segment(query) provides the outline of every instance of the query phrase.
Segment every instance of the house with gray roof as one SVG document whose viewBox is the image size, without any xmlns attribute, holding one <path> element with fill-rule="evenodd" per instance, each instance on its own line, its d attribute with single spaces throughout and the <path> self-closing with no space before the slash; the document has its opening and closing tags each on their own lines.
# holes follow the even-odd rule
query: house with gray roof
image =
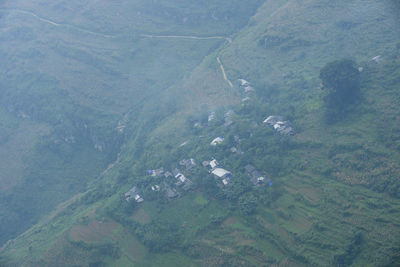
<svg viewBox="0 0 400 267">
<path fill-rule="evenodd" d="M 140 203 L 144 201 L 144 199 L 140 196 L 138 188 L 135 186 L 129 190 L 129 191 L 125 193 L 125 198 L 128 202 L 132 199 L 133 199 L 138 203 Z"/>
<path fill-rule="evenodd" d="M 224 138 L 222 137 L 216 137 L 210 144 L 210 145 L 215 146 L 216 146 L 224 141 Z"/>
<path fill-rule="evenodd" d="M 292 126 L 290 122 L 285 120 L 284 119 L 282 116 L 277 116 L 273 115 L 268 117 L 262 122 L 268 124 L 275 130 L 279 133 L 285 135 L 293 135 L 294 133 L 294 131 Z"/>
<path fill-rule="evenodd" d="M 266 176 L 264 176 L 252 165 L 249 164 L 245 166 L 245 172 L 250 178 L 250 180 L 254 185 L 259 186 L 264 184 L 266 182 L 271 180 L 264 177 Z"/>
<path fill-rule="evenodd" d="M 231 172 L 226 170 L 222 168 L 215 168 L 210 172 L 214 175 L 220 178 L 230 178 L 231 176 Z"/>
<path fill-rule="evenodd" d="M 153 170 L 148 170 L 147 173 L 149 175 L 153 176 L 153 177 L 162 175 L 164 173 L 164 169 L 162 166 L 161 168 Z"/>
<path fill-rule="evenodd" d="M 184 159 L 179 162 L 179 165 L 183 166 L 187 169 L 185 170 L 192 170 L 196 165 L 196 163 L 194 159 L 192 158 L 188 159 Z"/>
<path fill-rule="evenodd" d="M 163 190 L 164 191 L 167 198 L 171 199 L 179 197 L 179 193 L 174 189 L 170 187 L 167 183 L 164 183 Z"/>
</svg>

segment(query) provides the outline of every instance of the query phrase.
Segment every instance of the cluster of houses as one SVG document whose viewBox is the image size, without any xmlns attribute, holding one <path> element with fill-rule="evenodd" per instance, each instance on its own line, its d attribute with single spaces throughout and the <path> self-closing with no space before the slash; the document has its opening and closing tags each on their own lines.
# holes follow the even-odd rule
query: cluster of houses
<svg viewBox="0 0 400 267">
<path fill-rule="evenodd" d="M 126 128 L 128 121 L 128 114 L 125 114 L 122 119 L 118 122 L 118 124 L 116 128 L 117 129 L 119 133 L 123 133 L 125 128 Z"/>
<path fill-rule="evenodd" d="M 250 84 L 247 80 L 243 79 L 238 79 L 239 84 L 242 89 L 243 89 L 245 94 L 252 92 L 256 91 L 255 90 Z"/>
<path fill-rule="evenodd" d="M 245 153 L 239 149 L 238 146 L 239 145 L 241 140 L 240 139 L 238 135 L 235 135 L 234 138 L 234 146 L 231 147 L 230 150 L 232 153 L 235 153 L 239 155 L 243 155 Z"/>
<path fill-rule="evenodd" d="M 290 122 L 285 120 L 284 119 L 282 116 L 277 116 L 273 115 L 268 117 L 262 122 L 268 124 L 272 127 L 279 133 L 285 135 L 293 135 L 294 133 L 293 127 L 292 127 Z"/>
<path fill-rule="evenodd" d="M 235 114 L 235 112 L 231 109 L 224 113 L 224 126 L 226 127 L 230 126 L 233 122 L 233 119 L 232 119 Z M 215 119 L 216 121 L 216 115 L 215 111 L 211 111 L 207 119 L 208 126 L 210 126 Z M 203 128 L 204 125 L 199 121 L 195 121 L 193 125 L 194 128 Z"/>
<path fill-rule="evenodd" d="M 290 122 L 286 120 L 281 116 L 277 116 L 273 115 L 265 119 L 264 122 L 270 125 L 279 133 L 285 135 L 293 135 L 294 131 L 292 126 Z M 243 79 L 238 79 L 239 85 L 242 90 L 243 88 L 243 92 L 245 96 L 242 100 L 242 102 L 245 102 L 251 99 L 249 94 L 255 91 L 254 89 L 247 80 Z M 378 60 L 380 59 L 380 56 L 376 56 L 373 60 L 377 61 Z"/>
<path fill-rule="evenodd" d="M 179 165 L 184 171 L 176 168 L 171 171 L 166 171 L 162 168 L 147 171 L 147 175 L 154 177 L 163 177 L 164 179 L 160 185 L 156 184 L 151 185 L 151 190 L 155 192 L 163 191 L 167 198 L 172 199 L 180 196 L 179 192 L 190 190 L 193 186 L 193 182 L 185 176 L 185 173 L 190 173 L 197 166 L 194 158 L 179 160 Z M 232 181 L 232 173 L 220 166 L 216 159 L 202 162 L 202 166 L 208 169 L 208 172 L 216 178 L 220 187 L 228 186 Z M 280 134 L 285 135 L 291 135 L 295 133 L 290 122 L 286 120 L 281 116 L 271 115 L 262 122 L 269 125 Z M 262 174 L 252 165 L 249 164 L 245 166 L 245 173 L 249 178 L 252 183 L 256 186 L 262 186 L 266 184 L 273 185 L 271 179 L 266 177 Z M 144 201 L 138 188 L 135 186 L 125 193 L 125 199 L 128 201 L 135 200 L 138 204 Z M 239 84 L 247 98 L 242 99 L 243 102 L 250 99 L 250 94 L 254 89 L 249 82 L 243 79 L 239 79 Z M 228 110 L 224 115 L 224 126 L 227 127 L 233 124 L 233 118 L 236 113 L 232 110 Z M 234 143 L 230 150 L 231 152 L 241 155 L 245 154 L 239 148 L 240 140 L 239 136 L 234 136 Z M 218 136 L 210 142 L 210 146 L 216 146 L 224 142 L 223 136 Z M 208 117 L 208 124 L 217 118 L 215 112 L 211 112 Z M 126 121 L 122 121 L 119 125 L 118 129 L 122 132 Z M 197 121 L 193 127 L 202 127 L 201 123 Z M 179 146 L 184 146 L 189 142 L 187 141 Z"/>
<path fill-rule="evenodd" d="M 151 190 L 155 192 L 163 192 L 168 199 L 173 199 L 180 196 L 179 190 L 187 191 L 193 188 L 193 182 L 185 176 L 183 172 L 177 168 L 173 169 L 172 172 L 164 171 L 164 168 L 161 168 L 153 170 L 147 170 L 147 175 L 155 177 L 163 177 L 164 181 L 160 185 L 156 184 L 151 185 Z M 216 159 L 202 162 L 202 166 L 207 169 L 209 173 L 213 175 L 216 178 L 218 185 L 222 188 L 232 184 L 232 173 L 220 166 Z M 272 186 L 272 181 L 263 175 L 252 165 L 245 165 L 245 172 L 254 186 L 261 186 L 265 184 Z M 125 193 L 125 198 L 127 202 L 133 201 L 140 203 L 144 201 L 139 189 L 135 186 Z M 179 162 L 179 165 L 185 168 L 185 173 L 191 171 L 196 167 L 196 163 L 194 159 L 190 158 L 191 159 L 184 159 Z M 172 178 L 174 182 L 170 182 Z"/>
<path fill-rule="evenodd" d="M 252 98 L 250 98 L 250 94 L 256 90 L 250 85 L 250 84 L 247 80 L 243 79 L 238 79 L 239 85 L 240 89 L 241 88 L 244 95 L 244 99 L 243 97 L 242 100 L 243 103 L 248 101 Z"/>
<path fill-rule="evenodd" d="M 209 114 L 208 118 L 208 122 L 209 124 L 216 119 L 216 116 L 215 111 L 213 111 Z"/>
<path fill-rule="evenodd" d="M 182 171 L 177 168 L 173 169 L 172 172 L 163 170 L 165 168 L 158 168 L 160 169 L 148 170 L 147 175 L 154 177 L 163 177 L 164 179 L 161 185 L 155 184 L 151 185 L 151 190 L 155 192 L 163 191 L 166 197 L 170 199 L 175 198 L 180 196 L 179 192 L 177 191 L 178 187 L 185 191 L 190 190 L 193 186 L 193 182 L 184 175 Z M 138 203 L 144 202 L 144 200 L 140 193 L 139 189 L 135 186 L 131 189 L 125 193 L 125 198 L 129 203 L 132 199 Z M 196 165 L 195 159 L 183 159 L 178 163 L 188 172 L 192 170 Z M 171 179 L 175 182 L 166 182 L 171 180 Z"/>
</svg>

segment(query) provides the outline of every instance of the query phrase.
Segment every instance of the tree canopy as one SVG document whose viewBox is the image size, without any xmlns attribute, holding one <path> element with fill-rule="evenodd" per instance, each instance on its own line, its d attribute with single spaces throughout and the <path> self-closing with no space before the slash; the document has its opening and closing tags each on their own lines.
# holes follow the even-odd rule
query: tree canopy
<svg viewBox="0 0 400 267">
<path fill-rule="evenodd" d="M 337 116 L 339 111 L 343 114 L 343 108 L 355 102 L 359 96 L 360 86 L 360 73 L 354 61 L 347 59 L 343 59 L 341 60 L 337 60 L 326 64 L 320 71 L 320 78 L 323 84 L 323 89 L 327 90 L 325 98 L 325 102 L 330 115 Z"/>
</svg>

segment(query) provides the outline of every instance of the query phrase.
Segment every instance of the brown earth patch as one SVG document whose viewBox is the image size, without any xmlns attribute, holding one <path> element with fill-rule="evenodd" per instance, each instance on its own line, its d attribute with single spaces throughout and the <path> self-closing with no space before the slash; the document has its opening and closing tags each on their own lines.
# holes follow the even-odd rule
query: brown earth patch
<svg viewBox="0 0 400 267">
<path fill-rule="evenodd" d="M 133 214 L 132 218 L 136 221 L 143 224 L 148 223 L 151 221 L 151 217 L 148 214 L 144 209 L 145 208 L 141 207 Z"/>
<path fill-rule="evenodd" d="M 105 222 L 93 220 L 87 225 L 77 225 L 72 228 L 69 233 L 70 238 L 75 241 L 82 241 L 88 243 L 101 243 L 110 238 L 112 239 L 113 231 L 117 228 L 118 224 L 114 222 Z"/>
<path fill-rule="evenodd" d="M 299 231 L 297 232 L 303 233 L 305 232 L 311 227 L 312 223 L 304 217 L 302 216 L 296 216 L 296 217 L 292 225 Z"/>
<path fill-rule="evenodd" d="M 228 227 L 234 225 L 236 222 L 237 224 L 237 219 L 233 217 L 229 217 L 223 221 L 222 226 L 224 227 Z"/>
<path fill-rule="evenodd" d="M 309 187 L 303 187 L 295 188 L 287 186 L 285 186 L 285 189 L 292 194 L 300 193 L 298 194 L 300 194 L 313 204 L 315 205 L 316 204 L 319 202 L 320 198 L 318 193 L 317 190 Z"/>
<path fill-rule="evenodd" d="M 302 195 L 306 196 L 308 200 L 310 200 L 313 204 L 317 204 L 319 202 L 320 198 L 318 193 L 316 189 L 307 187 L 305 188 L 300 188 L 299 191 Z"/>
</svg>

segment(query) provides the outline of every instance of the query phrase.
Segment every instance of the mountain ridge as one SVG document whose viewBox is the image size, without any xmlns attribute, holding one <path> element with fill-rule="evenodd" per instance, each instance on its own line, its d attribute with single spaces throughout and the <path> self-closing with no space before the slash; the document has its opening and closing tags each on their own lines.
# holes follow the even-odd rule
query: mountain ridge
<svg viewBox="0 0 400 267">
<path fill-rule="evenodd" d="M 358 3 L 323 4 L 311 0 L 301 6 L 296 0 L 277 3 L 265 2 L 246 26 L 232 36 L 232 43 L 226 43 L 204 56 L 192 71 L 155 98 L 149 96 L 140 112 L 133 111 L 124 130 L 124 141 L 115 164 L 90 185 L 90 189 L 54 216 L 33 227 L 3 248 L 1 254 L 11 265 L 75 266 L 125 266 L 132 264 L 154 267 L 164 261 L 164 266 L 219 266 L 225 264 L 232 266 L 259 265 L 294 266 L 390 265 L 395 263 L 398 247 L 398 234 L 400 205 L 396 180 L 399 168 L 396 163 L 399 156 L 396 136 L 398 132 L 397 121 L 398 81 L 400 66 L 398 58 L 398 36 L 379 31 L 374 18 L 382 18 L 382 11 L 394 2 L 376 3 L 372 1 L 363 4 L 372 11 L 362 24 L 370 30 L 368 36 L 386 41 L 367 41 L 366 31 L 355 34 L 351 45 L 338 48 L 340 38 L 355 32 L 352 24 L 331 24 L 328 41 L 305 42 L 301 37 L 308 33 L 318 37 L 321 32 L 298 29 L 297 22 L 305 18 L 321 23 L 321 14 L 314 13 L 323 7 L 326 13 L 343 15 L 334 19 L 339 22 L 352 14 L 339 12 Z M 363 99 L 343 120 L 331 126 L 324 121 L 322 93 L 319 89 L 319 69 L 327 62 L 343 55 L 356 57 L 361 70 Z M 174 201 L 152 191 L 150 187 L 156 183 L 162 184 L 164 178 L 146 175 L 146 171 L 162 167 L 166 169 L 181 168 L 178 161 L 193 157 L 198 165 L 194 170 L 185 170 L 184 174 L 196 184 L 190 193 L 176 188 L 182 196 Z M 232 187 L 224 188 L 201 166 L 201 162 L 213 158 L 233 173 Z M 269 115 L 282 115 L 293 123 L 295 136 L 282 136 L 261 122 Z M 252 164 L 274 183 L 270 186 L 257 187 L 251 184 L 244 169 L 245 164 Z M 247 79 L 255 89 L 255 93 L 245 93 L 237 82 L 232 89 L 225 79 L 217 59 L 222 60 L 228 80 Z M 124 195 L 132 186 L 138 186 L 144 196 L 144 203 L 126 202 Z M 208 144 L 219 135 L 225 136 L 224 142 L 214 148 Z M 234 110 L 233 124 L 225 127 L 227 111 Z M 371 173 L 371 186 L 360 186 L 367 173 Z M 370 59 L 382 52 L 382 61 L 376 62 Z M 393 17 L 388 16 L 386 25 L 391 29 Z M 232 147 L 244 152 L 244 156 L 230 151 Z M 214 122 L 207 121 L 213 111 L 216 118 Z M 273 23 L 266 13 L 275 16 Z M 343 53 L 327 52 L 332 49 Z M 235 135 L 243 141 L 237 143 Z M 246 95 L 249 102 L 242 101 Z"/>
</svg>

